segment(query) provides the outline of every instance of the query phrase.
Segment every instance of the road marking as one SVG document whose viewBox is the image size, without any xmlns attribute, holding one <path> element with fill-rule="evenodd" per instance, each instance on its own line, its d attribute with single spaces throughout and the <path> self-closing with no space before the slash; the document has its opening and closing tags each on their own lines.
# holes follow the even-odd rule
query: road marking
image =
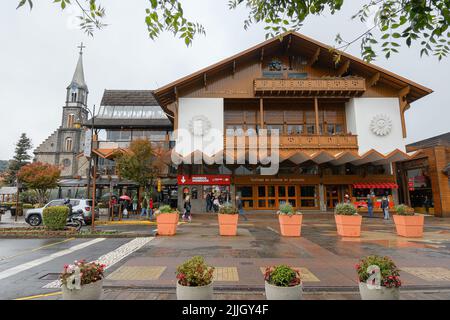
<svg viewBox="0 0 450 320">
<path fill-rule="evenodd" d="M 39 250 L 51 247 L 55 245 L 60 244 L 71 241 L 77 239 L 75 238 L 71 238 L 61 241 L 57 242 L 47 245 L 43 246 L 30 250 L 23 252 L 19 254 L 7 257 L 1 258 L 0 257 L 0 261 L 5 261 L 3 260 L 11 259 L 24 255 L 28 253 L 35 252 Z"/>
<path fill-rule="evenodd" d="M 55 296 L 60 295 L 63 293 L 61 292 L 53 292 L 55 293 L 50 293 L 37 295 L 25 297 L 13 299 L 14 300 L 28 300 L 37 299 L 41 298 Z"/>
<path fill-rule="evenodd" d="M 238 282 L 239 280 L 238 271 L 236 267 L 215 267 L 214 274 L 213 273 L 214 281 L 234 282 Z"/>
<path fill-rule="evenodd" d="M 144 238 L 136 238 L 114 250 L 100 257 L 95 261 L 106 265 L 105 270 L 109 268 L 118 262 L 122 260 L 134 252 L 138 250 L 154 239 L 154 237 L 148 237 Z M 62 285 L 58 279 L 54 281 L 49 283 L 42 288 L 47 289 L 58 288 Z"/>
<path fill-rule="evenodd" d="M 280 233 L 276 230 L 270 227 L 267 227 L 267 229 L 277 234 L 278 234 Z"/>
<path fill-rule="evenodd" d="M 107 277 L 108 280 L 123 281 L 145 281 L 158 280 L 162 274 L 168 267 L 162 266 L 122 266 Z"/>
<path fill-rule="evenodd" d="M 105 238 L 99 238 L 86 242 L 85 242 L 72 247 L 52 254 L 20 265 L 14 267 L 1 272 L 0 273 L 0 280 L 7 278 L 21 272 L 35 267 L 51 261 L 55 259 L 82 249 L 94 244 L 105 240 Z"/>
</svg>

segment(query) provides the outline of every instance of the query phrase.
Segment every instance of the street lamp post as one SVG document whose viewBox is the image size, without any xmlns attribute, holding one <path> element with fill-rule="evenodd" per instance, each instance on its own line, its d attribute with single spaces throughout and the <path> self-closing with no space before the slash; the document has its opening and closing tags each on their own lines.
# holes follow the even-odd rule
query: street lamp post
<svg viewBox="0 0 450 320">
<path fill-rule="evenodd" d="M 89 108 L 85 107 L 85 110 L 89 112 L 92 120 L 91 127 L 91 136 L 89 149 L 88 153 L 89 159 L 89 166 L 87 186 L 87 197 L 90 193 L 91 175 L 92 170 L 93 150 L 93 142 L 95 126 L 95 106 L 94 104 L 92 112 Z M 93 175 L 94 175 L 92 195 L 92 219 L 91 228 L 92 232 L 95 231 L 95 220 L 96 198 L 96 184 L 97 176 L 96 178 L 97 170 L 96 171 L 97 164 L 94 160 L 94 164 Z M 81 128 L 83 124 L 80 120 L 79 122 L 75 123 L 75 128 Z M 85 155 L 87 153 L 85 149 Z"/>
</svg>

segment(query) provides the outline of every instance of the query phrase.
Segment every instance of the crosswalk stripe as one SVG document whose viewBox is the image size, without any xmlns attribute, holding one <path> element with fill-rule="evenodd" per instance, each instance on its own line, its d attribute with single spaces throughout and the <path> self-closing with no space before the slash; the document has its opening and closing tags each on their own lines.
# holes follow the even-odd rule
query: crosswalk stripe
<svg viewBox="0 0 450 320">
<path fill-rule="evenodd" d="M 6 270 L 0 272 L 0 280 L 4 279 L 26 270 L 30 269 L 48 262 L 60 257 L 64 256 L 87 247 L 94 244 L 105 240 L 105 238 L 97 238 L 90 241 L 79 244 L 67 249 L 59 251 L 50 255 L 28 262 L 22 264 Z"/>
<path fill-rule="evenodd" d="M 106 265 L 105 270 L 109 268 L 129 255 L 138 250 L 154 239 L 154 237 L 148 237 L 144 238 L 136 238 L 130 241 L 116 249 L 100 257 L 95 261 Z M 50 289 L 59 288 L 61 285 L 60 280 L 56 280 L 49 283 L 42 288 L 46 289 Z"/>
</svg>

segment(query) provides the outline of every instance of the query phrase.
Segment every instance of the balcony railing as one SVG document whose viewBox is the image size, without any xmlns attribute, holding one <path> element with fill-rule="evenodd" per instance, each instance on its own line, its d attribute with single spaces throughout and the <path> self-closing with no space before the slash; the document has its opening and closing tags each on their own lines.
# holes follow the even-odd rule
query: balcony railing
<svg viewBox="0 0 450 320">
<path fill-rule="evenodd" d="M 272 95 L 317 96 L 339 96 L 346 97 L 362 95 L 366 90 L 366 84 L 364 78 L 354 77 L 349 78 L 330 78 L 308 79 L 256 79 L 254 82 L 254 90 L 256 95 Z"/>
<path fill-rule="evenodd" d="M 358 150 L 358 140 L 356 135 L 344 134 L 346 135 L 280 135 L 279 138 L 280 146 L 279 144 L 280 149 L 333 149 L 354 150 Z M 233 137 L 230 139 L 234 139 L 234 145 L 236 149 L 238 146 L 238 142 L 243 138 L 237 139 L 240 137 Z M 245 137 L 245 147 L 249 148 L 249 137 Z M 269 135 L 267 138 L 267 143 L 270 147 L 271 140 Z M 227 145 L 227 137 L 224 140 L 224 145 Z"/>
</svg>

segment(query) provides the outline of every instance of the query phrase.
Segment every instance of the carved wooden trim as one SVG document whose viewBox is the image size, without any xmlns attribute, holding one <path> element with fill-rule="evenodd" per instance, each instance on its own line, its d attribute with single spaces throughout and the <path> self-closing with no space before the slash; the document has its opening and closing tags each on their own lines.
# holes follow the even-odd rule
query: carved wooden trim
<svg viewBox="0 0 450 320">
<path fill-rule="evenodd" d="M 381 75 L 378 71 L 377 73 L 374 74 L 371 78 L 367 80 L 367 87 L 371 87 L 376 85 L 380 79 Z"/>
<path fill-rule="evenodd" d="M 337 71 L 337 76 L 340 77 L 347 72 L 350 66 L 350 60 L 346 60 L 339 68 Z"/>
<path fill-rule="evenodd" d="M 317 48 L 317 49 L 313 56 L 308 64 L 310 67 L 314 65 L 318 60 L 320 55 L 320 48 Z"/>
<path fill-rule="evenodd" d="M 408 110 L 410 106 L 408 101 L 407 100 L 407 96 L 410 92 L 410 86 L 407 86 L 399 91 L 399 102 L 401 118 L 403 138 L 407 138 L 407 132 L 406 127 L 405 114 L 406 110 Z"/>
</svg>

